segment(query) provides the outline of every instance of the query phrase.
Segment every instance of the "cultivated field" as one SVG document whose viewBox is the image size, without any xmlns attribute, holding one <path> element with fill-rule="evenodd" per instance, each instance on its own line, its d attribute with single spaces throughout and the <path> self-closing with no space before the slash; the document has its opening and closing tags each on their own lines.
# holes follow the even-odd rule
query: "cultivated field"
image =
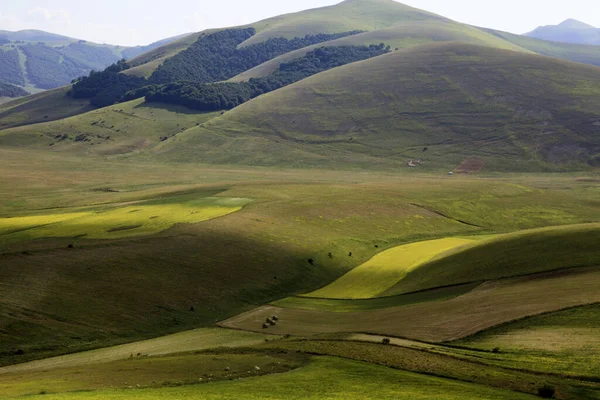
<svg viewBox="0 0 600 400">
<path fill-rule="evenodd" d="M 486 283 L 466 294 L 449 300 L 410 305 L 401 307 L 355 313 L 341 313 L 304 310 L 267 306 L 245 313 L 223 322 L 221 326 L 259 332 L 264 331 L 277 334 L 312 335 L 322 333 L 345 332 L 363 332 L 395 336 L 434 342 L 443 342 L 463 338 L 497 325 L 521 318 L 574 306 L 588 304 L 600 301 L 600 293 L 597 288 L 600 277 L 600 271 L 597 266 L 535 276 L 520 277 Z M 280 321 L 276 326 L 262 329 L 262 324 L 266 318 L 274 315 L 278 316 Z"/>
</svg>

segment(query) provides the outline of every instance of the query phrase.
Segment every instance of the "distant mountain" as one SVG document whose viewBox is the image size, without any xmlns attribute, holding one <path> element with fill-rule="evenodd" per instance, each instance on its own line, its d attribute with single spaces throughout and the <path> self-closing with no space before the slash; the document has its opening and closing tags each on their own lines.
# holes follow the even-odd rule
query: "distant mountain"
<svg viewBox="0 0 600 400">
<path fill-rule="evenodd" d="M 600 29 L 582 22 L 573 19 L 569 19 L 557 25 L 542 26 L 524 35 L 531 37 L 546 40 L 561 42 L 583 44 L 600 45 Z"/>
<path fill-rule="evenodd" d="M 4 38 L 10 42 L 19 41 L 53 42 L 51 43 L 60 42 L 69 42 L 75 40 L 68 37 L 47 32 L 43 31 L 35 30 L 25 30 L 14 32 L 0 30 L 0 38 Z"/>
<path fill-rule="evenodd" d="M 25 30 L 16 32 L 0 31 L 0 83 L 15 85 L 30 91 L 38 89 L 47 90 L 62 86 L 81 76 L 87 75 L 93 70 L 101 70 L 121 59 L 131 59 L 143 53 L 164 45 L 180 37 L 165 39 L 146 46 L 128 47 L 93 43 L 47 32 L 35 30 Z"/>
</svg>

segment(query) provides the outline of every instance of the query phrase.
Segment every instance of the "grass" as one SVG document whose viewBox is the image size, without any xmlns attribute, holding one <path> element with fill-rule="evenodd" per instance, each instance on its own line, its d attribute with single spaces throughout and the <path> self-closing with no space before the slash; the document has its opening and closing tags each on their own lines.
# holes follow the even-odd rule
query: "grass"
<svg viewBox="0 0 600 400">
<path fill-rule="evenodd" d="M 191 354 L 151 357 L 134 355 L 127 360 L 96 364 L 89 364 L 84 367 L 71 367 L 13 374 L 15 373 L 0 374 L 0 390 L 5 398 L 39 394 L 42 390 L 48 393 L 56 393 L 90 391 L 97 391 L 109 389 L 160 388 L 172 386 L 195 385 L 204 382 L 209 383 L 224 380 L 232 381 L 237 379 L 283 373 L 302 366 L 307 363 L 307 356 L 300 354 L 254 353 L 249 352 L 241 354 Z"/>
<path fill-rule="evenodd" d="M 446 21 L 445 18 L 389 0 L 349 0 L 333 6 L 318 8 L 297 13 L 284 15 L 264 20 L 250 25 L 256 28 L 257 34 L 241 45 L 245 46 L 262 42 L 270 38 L 279 37 L 293 38 L 298 37 L 303 37 L 307 34 L 324 33 L 336 33 L 357 30 L 373 30 L 391 26 L 403 22 L 437 20 Z"/>
<path fill-rule="evenodd" d="M 596 245 L 600 240 L 600 224 L 587 224 L 552 228 L 546 228 L 503 235 L 454 250 L 420 267 L 409 272 L 395 285 L 383 293 L 390 296 L 443 286 L 503 278 L 574 267 L 595 266 L 600 265 L 600 256 Z"/>
<path fill-rule="evenodd" d="M 212 327 L 196 329 L 138 342 L 71 354 L 8 366 L 0 368 L 0 375 L 23 373 L 31 371 L 43 371 L 68 368 L 82 368 L 93 365 L 129 359 L 141 353 L 144 357 L 151 356 L 159 356 L 220 348 L 230 348 L 251 346 L 263 343 L 265 338 L 276 338 L 271 335 L 267 335 Z"/>
<path fill-rule="evenodd" d="M 140 152 L 172 138 L 187 129 L 200 124 L 218 114 L 216 113 L 195 113 L 181 107 L 157 104 L 149 106 L 141 99 L 136 100 L 84 113 L 57 121 L 7 129 L 0 132 L 0 144 L 10 146 L 46 149 L 74 154 L 96 154 L 102 156 L 112 156 L 122 154 Z"/>
<path fill-rule="evenodd" d="M 261 326 L 266 317 L 277 315 L 280 319 L 276 326 L 268 328 L 268 333 L 307 336 L 323 333 L 359 332 L 393 336 L 433 342 L 442 342 L 460 339 L 497 325 L 521 318 L 570 307 L 588 304 L 600 301 L 600 294 L 597 290 L 600 269 L 596 268 L 579 269 L 567 272 L 510 279 L 487 283 L 464 295 L 447 300 L 408 305 L 394 308 L 348 313 L 306 310 L 266 306 L 244 313 L 221 323 L 221 326 L 260 332 L 264 331 Z"/>
<path fill-rule="evenodd" d="M 100 239 L 110 239 L 148 235 L 166 230 L 179 223 L 197 223 L 229 214 L 238 211 L 251 200 L 245 199 L 214 197 L 204 198 L 200 196 L 189 195 L 177 198 L 169 198 L 165 201 L 142 202 L 126 206 L 115 207 L 105 206 L 98 210 L 91 210 L 83 212 L 72 212 L 62 209 L 60 214 L 47 214 L 31 216 L 4 218 L 0 218 L 0 247 L 14 242 L 56 237 Z"/>
<path fill-rule="evenodd" d="M 279 307 L 307 310 L 337 312 L 350 312 L 365 311 L 396 307 L 433 301 L 438 301 L 450 299 L 465 294 L 477 287 L 480 283 L 469 284 L 449 287 L 402 295 L 369 299 L 358 299 L 352 300 L 340 299 L 311 298 L 302 296 L 290 297 L 270 303 Z"/>
<path fill-rule="evenodd" d="M 449 20 L 432 19 L 420 21 L 406 21 L 401 24 L 393 26 L 370 31 L 315 45 L 287 53 L 268 61 L 233 78 L 229 81 L 246 81 L 252 78 L 257 78 L 269 75 L 275 71 L 281 63 L 288 62 L 301 57 L 310 51 L 323 46 L 358 46 L 384 43 L 394 49 L 405 49 L 435 42 L 460 42 L 486 46 L 503 49 L 527 52 L 527 50 L 479 29 Z"/>
<path fill-rule="evenodd" d="M 486 162 L 483 171 L 556 171 L 589 169 L 599 150 L 595 126 L 581 121 L 594 120 L 597 111 L 590 106 L 600 94 L 596 84 L 600 72 L 595 67 L 570 63 L 530 54 L 455 43 L 442 43 L 415 47 L 327 71 L 277 91 L 261 96 L 182 134 L 174 140 L 155 149 L 155 156 L 162 160 L 274 166 L 380 169 L 407 169 L 407 160 L 423 158 L 424 162 L 418 169 L 429 171 L 452 171 L 465 159 L 476 157 Z M 422 65 L 431 65 L 430 70 L 422 71 Z M 540 135 L 540 124 L 546 126 Z"/>
<path fill-rule="evenodd" d="M 308 297 L 335 299 L 365 299 L 377 297 L 400 281 L 410 272 L 436 256 L 452 249 L 466 245 L 473 242 L 472 240 L 455 238 L 448 238 L 429 241 L 419 242 L 393 248 L 378 254 L 369 261 L 354 269 L 328 286 L 306 295 Z"/>
<path fill-rule="evenodd" d="M 59 400 L 72 398 L 85 399 L 142 399 L 179 398 L 225 399 L 232 398 L 259 399 L 272 399 L 289 398 L 290 394 L 299 399 L 328 399 L 351 398 L 376 399 L 425 399 L 434 397 L 442 400 L 459 399 L 504 399 L 508 397 L 516 399 L 527 399 L 533 396 L 444 379 L 416 374 L 358 362 L 326 357 L 318 357 L 306 367 L 288 373 L 257 378 L 182 387 L 146 390 L 114 390 L 98 392 L 83 392 L 68 394 L 47 394 L 39 398 Z"/>
<path fill-rule="evenodd" d="M 422 350 L 378 344 L 362 343 L 335 339 L 321 340 L 311 340 L 291 341 L 287 343 L 277 343 L 267 346 L 306 352 L 310 354 L 326 355 L 346 358 L 423 374 L 448 378 L 460 383 L 472 383 L 524 393 L 536 394 L 539 387 L 546 385 L 551 385 L 557 389 L 556 398 L 561 399 L 577 398 L 582 399 L 595 399 L 600 389 L 600 384 L 554 376 L 501 368 L 478 361 L 466 360 L 455 357 Z M 513 392 L 505 394 L 506 398 L 512 398 L 519 395 Z"/>
<path fill-rule="evenodd" d="M 468 338 L 452 343 L 461 346 L 482 350 L 490 350 L 496 347 L 500 348 L 500 353 L 487 355 L 491 364 L 578 376 L 598 377 L 600 373 L 600 342 L 598 342 L 600 321 L 600 304 L 594 304 L 528 318 L 488 330 Z"/>
<path fill-rule="evenodd" d="M 89 101 L 85 99 L 74 99 L 67 97 L 68 87 L 62 87 L 22 98 L 0 105 L 0 129 L 5 129 L 19 126 L 28 125 L 63 119 L 75 115 L 87 112 L 94 108 L 89 105 Z"/>
<path fill-rule="evenodd" d="M 97 240 L 93 239 L 51 238 L 13 243 L 1 251 L 0 322 L 4 328 L 0 348 L 2 365 L 140 340 L 208 325 L 263 304 L 323 287 L 374 256 L 381 249 L 443 237 L 467 237 L 563 223 L 580 223 L 596 219 L 599 192 L 593 175 L 519 175 L 488 177 L 437 177 L 433 175 L 334 170 L 281 170 L 200 165 L 142 163 L 115 159 L 79 158 L 67 154 L 1 147 L 0 213 L 1 217 L 56 214 L 90 207 L 109 208 L 115 204 L 171 198 L 196 192 L 202 197 L 251 198 L 256 200 L 238 212 L 197 224 L 179 224 L 164 232 L 146 237 Z M 450 205 L 443 216 L 432 211 Z M 461 223 L 457 219 L 475 223 L 478 227 Z M 25 355 L 14 354 L 20 348 Z"/>
</svg>

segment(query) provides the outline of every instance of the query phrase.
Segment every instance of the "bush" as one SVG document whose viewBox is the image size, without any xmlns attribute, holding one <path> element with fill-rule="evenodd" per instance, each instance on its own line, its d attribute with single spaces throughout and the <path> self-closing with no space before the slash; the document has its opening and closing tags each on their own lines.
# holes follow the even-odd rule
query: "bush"
<svg viewBox="0 0 600 400">
<path fill-rule="evenodd" d="M 360 33 L 360 31 L 347 32 L 336 34 L 326 34 L 308 35 L 302 38 L 287 39 L 283 38 L 272 38 L 260 43 L 240 48 L 238 46 L 256 34 L 255 28 L 228 29 L 202 36 L 188 48 L 175 56 L 165 61 L 150 77 L 150 81 L 154 83 L 166 83 L 178 81 L 188 81 L 208 83 L 227 80 L 243 72 L 285 53 L 312 45 L 354 34 Z"/>
<path fill-rule="evenodd" d="M 135 90 L 124 95 L 123 100 L 129 100 L 140 97 L 145 94 L 146 102 L 161 102 L 182 105 L 200 111 L 213 111 L 231 109 L 254 98 L 286 86 L 313 75 L 339 66 L 385 54 L 388 50 L 384 45 L 370 46 L 350 46 L 322 47 L 309 52 L 305 56 L 287 63 L 282 63 L 277 70 L 269 76 L 261 78 L 252 78 L 248 82 L 230 83 L 216 83 L 210 84 L 198 82 L 177 82 L 164 85 L 151 85 Z"/>
<path fill-rule="evenodd" d="M 555 392 L 555 388 L 551 386 L 547 385 L 543 386 L 538 389 L 538 395 L 543 398 L 554 398 Z"/>
<path fill-rule="evenodd" d="M 25 85 L 25 80 L 21 69 L 19 53 L 16 49 L 11 50 L 7 51 L 0 50 L 0 71 L 2 71 L 2 76 L 0 77 L 0 81 L 7 83 L 18 85 Z"/>
<path fill-rule="evenodd" d="M 389 345 L 391 343 L 391 339 L 387 338 L 383 338 L 382 340 L 382 344 L 387 345 Z"/>
<path fill-rule="evenodd" d="M 0 97 L 6 97 L 13 98 L 25 96 L 29 95 L 30 93 L 19 87 L 10 84 L 0 83 Z"/>
<path fill-rule="evenodd" d="M 498 353 L 500 352 L 500 348 L 499 347 L 495 347 L 492 351 L 492 353 Z"/>
</svg>

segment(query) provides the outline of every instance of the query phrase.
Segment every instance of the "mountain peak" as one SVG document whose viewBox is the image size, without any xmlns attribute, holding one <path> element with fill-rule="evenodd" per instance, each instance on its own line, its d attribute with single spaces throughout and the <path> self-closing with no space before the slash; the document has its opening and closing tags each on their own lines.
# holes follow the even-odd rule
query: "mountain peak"
<svg viewBox="0 0 600 400">
<path fill-rule="evenodd" d="M 573 29 L 596 29 L 595 27 L 577 20 L 573 19 L 567 19 L 557 26 L 559 26 L 564 28 Z"/>
</svg>

